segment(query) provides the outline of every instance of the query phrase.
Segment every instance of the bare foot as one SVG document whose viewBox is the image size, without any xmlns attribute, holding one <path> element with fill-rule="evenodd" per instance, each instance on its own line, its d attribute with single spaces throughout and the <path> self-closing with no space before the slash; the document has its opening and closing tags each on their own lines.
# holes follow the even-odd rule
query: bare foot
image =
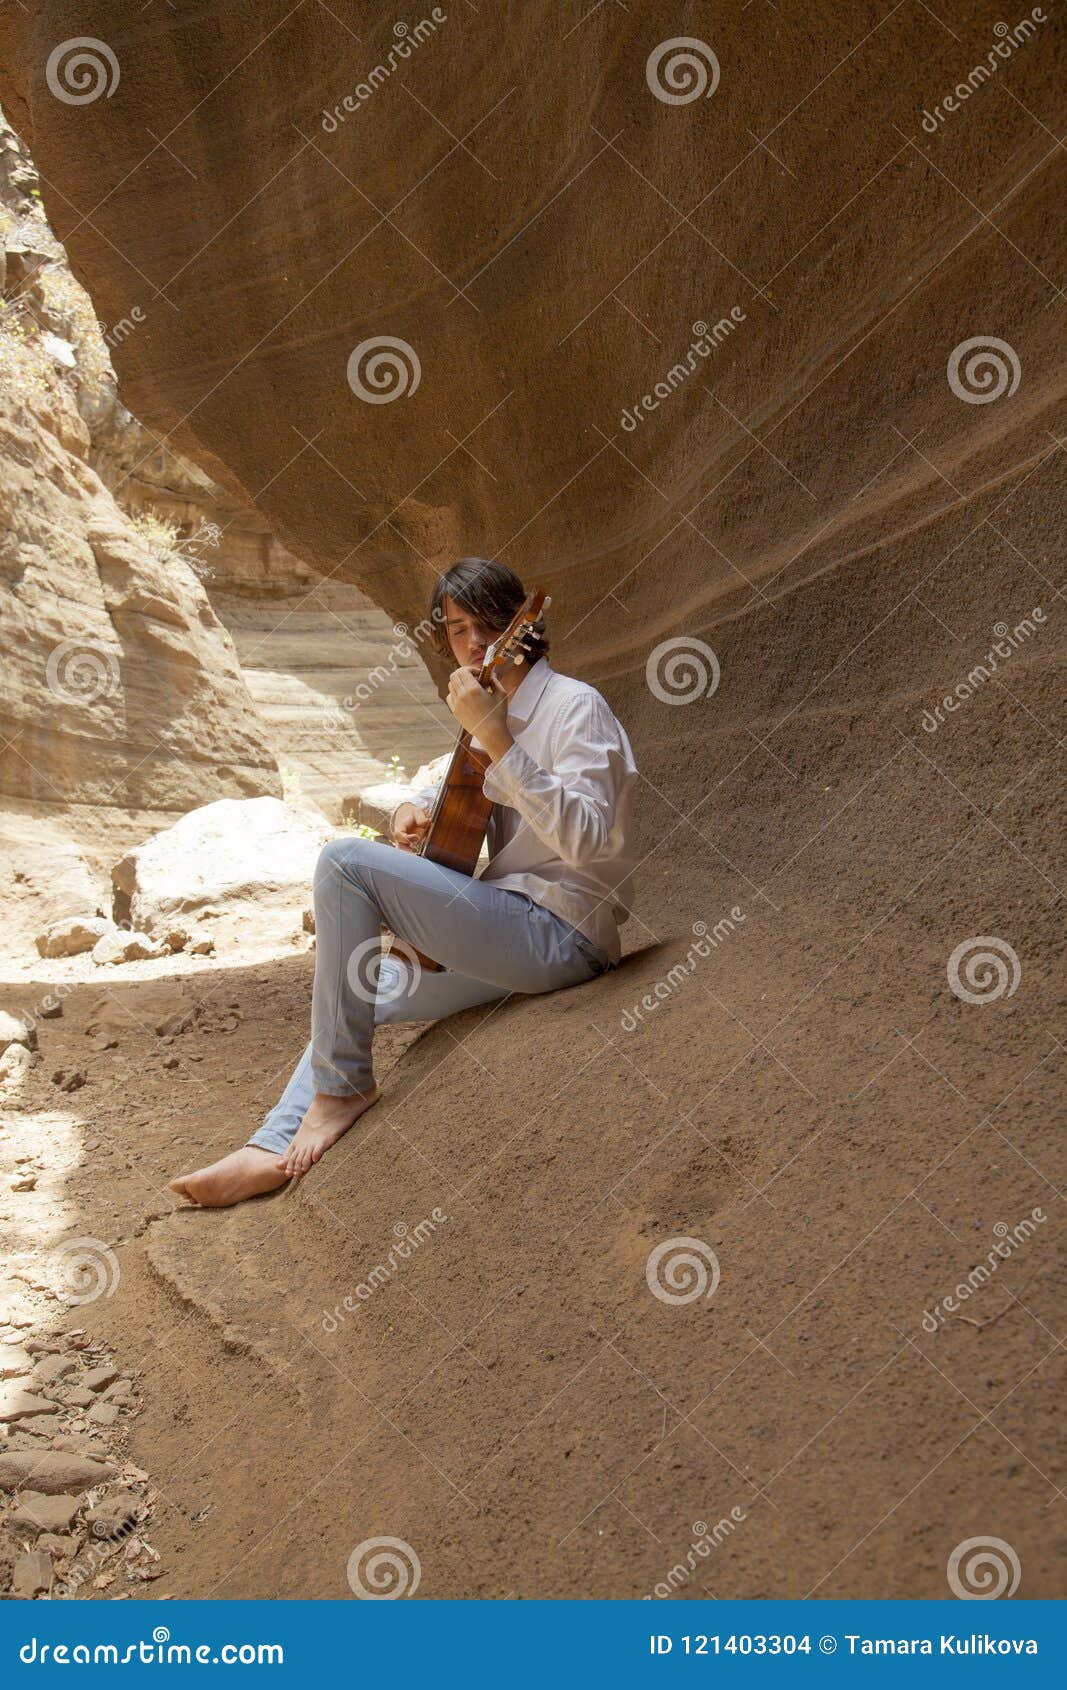
<svg viewBox="0 0 1067 1690">
<path fill-rule="evenodd" d="M 280 1171 L 277 1153 L 247 1145 L 213 1164 L 190 1174 L 183 1175 L 170 1182 L 170 1189 L 194 1203 L 210 1207 L 228 1206 L 275 1189 L 287 1182 L 288 1176 Z"/>
<path fill-rule="evenodd" d="M 339 1096 L 317 1093 L 286 1153 L 274 1163 L 287 1177 L 303 1175 L 328 1150 L 381 1095 L 376 1085 L 371 1092 Z"/>
</svg>

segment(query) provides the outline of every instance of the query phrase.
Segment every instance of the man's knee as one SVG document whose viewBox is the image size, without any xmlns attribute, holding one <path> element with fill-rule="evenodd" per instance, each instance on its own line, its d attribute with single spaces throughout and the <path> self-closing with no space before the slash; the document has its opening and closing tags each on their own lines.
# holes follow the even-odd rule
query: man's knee
<svg viewBox="0 0 1067 1690">
<path fill-rule="evenodd" d="M 381 848 L 371 841 L 358 837 L 343 837 L 330 841 L 321 848 L 316 864 L 313 886 L 317 889 L 329 884 L 338 874 L 351 881 L 357 881 L 360 868 L 372 861 L 373 853 Z"/>
</svg>

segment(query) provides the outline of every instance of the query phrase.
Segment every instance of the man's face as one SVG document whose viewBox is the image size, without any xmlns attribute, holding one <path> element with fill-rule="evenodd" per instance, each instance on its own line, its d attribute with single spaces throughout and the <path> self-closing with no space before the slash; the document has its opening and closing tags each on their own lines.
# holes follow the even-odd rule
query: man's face
<svg viewBox="0 0 1067 1690">
<path fill-rule="evenodd" d="M 488 647 L 496 636 L 496 632 L 479 623 L 464 609 L 447 595 L 442 602 L 446 633 L 453 656 L 460 667 L 479 668 Z"/>
</svg>

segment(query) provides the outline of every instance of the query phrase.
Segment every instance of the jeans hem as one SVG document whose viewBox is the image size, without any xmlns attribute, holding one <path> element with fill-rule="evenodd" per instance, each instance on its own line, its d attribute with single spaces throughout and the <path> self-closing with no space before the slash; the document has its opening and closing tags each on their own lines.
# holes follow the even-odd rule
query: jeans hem
<svg viewBox="0 0 1067 1690">
<path fill-rule="evenodd" d="M 255 1147 L 280 1156 L 287 1152 L 293 1135 L 275 1134 L 260 1128 L 246 1143 L 245 1147 Z M 280 1142 L 264 1142 L 276 1136 Z"/>
</svg>

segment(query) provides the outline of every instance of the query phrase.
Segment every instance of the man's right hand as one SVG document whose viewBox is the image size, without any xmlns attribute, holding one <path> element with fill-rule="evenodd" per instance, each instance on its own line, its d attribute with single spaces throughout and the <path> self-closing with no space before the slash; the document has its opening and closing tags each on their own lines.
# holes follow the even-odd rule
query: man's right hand
<svg viewBox="0 0 1067 1690">
<path fill-rule="evenodd" d="M 393 842 L 401 850 L 414 851 L 428 830 L 430 823 L 430 814 L 424 807 L 408 802 L 402 802 L 397 808 L 392 819 L 391 830 Z"/>
</svg>

